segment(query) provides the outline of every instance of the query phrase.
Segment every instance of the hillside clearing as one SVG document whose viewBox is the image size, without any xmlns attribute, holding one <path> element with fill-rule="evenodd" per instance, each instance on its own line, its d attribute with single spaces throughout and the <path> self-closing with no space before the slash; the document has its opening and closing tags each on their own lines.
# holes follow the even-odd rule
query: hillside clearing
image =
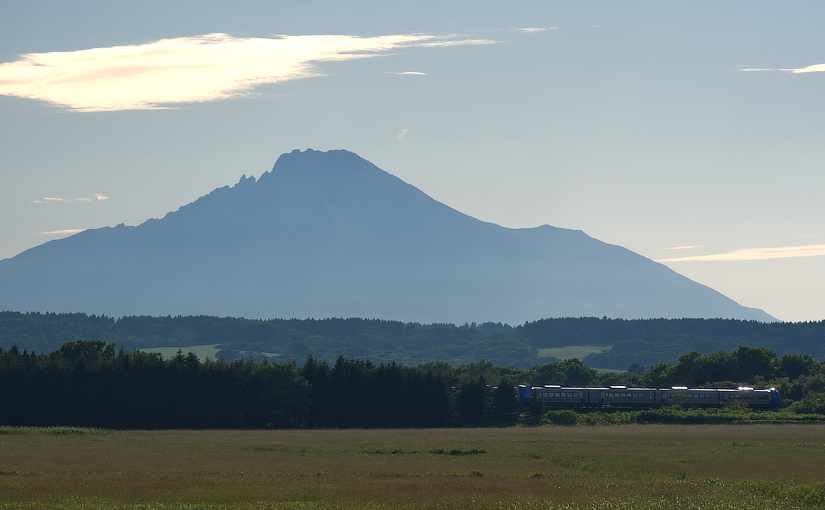
<svg viewBox="0 0 825 510">
<path fill-rule="evenodd" d="M 577 359 L 582 360 L 592 354 L 600 354 L 610 351 L 613 345 L 571 345 L 551 348 L 539 348 L 536 355 L 540 358 L 551 358 L 563 360 L 568 359 Z"/>
</svg>

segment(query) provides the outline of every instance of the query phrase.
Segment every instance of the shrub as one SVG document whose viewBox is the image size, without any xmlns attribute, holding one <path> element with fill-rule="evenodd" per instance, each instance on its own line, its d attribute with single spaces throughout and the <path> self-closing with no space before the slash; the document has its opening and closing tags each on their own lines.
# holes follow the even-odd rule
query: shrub
<svg viewBox="0 0 825 510">
<path fill-rule="evenodd" d="M 559 411 L 548 411 L 545 415 L 545 420 L 549 423 L 556 425 L 572 426 L 578 424 L 578 417 L 577 413 L 571 410 L 561 410 Z"/>
<path fill-rule="evenodd" d="M 820 393 L 816 394 L 810 394 L 804 399 L 802 401 L 796 402 L 790 406 L 791 410 L 797 413 L 825 414 L 825 394 Z"/>
<path fill-rule="evenodd" d="M 448 449 L 438 448 L 430 451 L 430 453 L 437 455 L 448 455 L 455 456 L 474 455 L 487 454 L 486 450 L 482 449 L 472 448 L 474 449 Z"/>
<path fill-rule="evenodd" d="M 635 421 L 642 424 L 721 424 L 734 423 L 743 421 L 746 417 L 736 414 L 723 414 L 715 412 L 702 410 L 684 410 L 677 408 L 663 408 L 659 409 L 640 411 Z"/>
<path fill-rule="evenodd" d="M 578 423 L 585 425 L 618 425 L 635 423 L 636 419 L 637 411 L 600 411 L 596 412 L 587 412 L 583 413 L 578 416 Z"/>
</svg>

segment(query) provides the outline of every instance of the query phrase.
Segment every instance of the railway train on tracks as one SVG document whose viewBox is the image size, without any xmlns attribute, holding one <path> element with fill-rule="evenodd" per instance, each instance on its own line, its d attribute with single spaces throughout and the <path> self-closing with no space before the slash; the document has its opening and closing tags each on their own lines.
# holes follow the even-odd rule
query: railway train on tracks
<svg viewBox="0 0 825 510">
<path fill-rule="evenodd" d="M 637 388 L 622 386 L 596 387 L 592 388 L 582 387 L 567 387 L 556 385 L 535 386 L 520 385 L 517 389 L 519 401 L 523 404 L 527 404 L 535 398 L 546 407 L 573 408 L 650 408 L 676 405 L 692 407 L 719 407 L 739 403 L 755 408 L 771 409 L 779 407 L 781 402 L 779 393 L 775 388 L 757 389 L 750 387 L 741 387 L 734 389 L 690 388 L 683 386 L 676 386 L 669 388 Z"/>
</svg>

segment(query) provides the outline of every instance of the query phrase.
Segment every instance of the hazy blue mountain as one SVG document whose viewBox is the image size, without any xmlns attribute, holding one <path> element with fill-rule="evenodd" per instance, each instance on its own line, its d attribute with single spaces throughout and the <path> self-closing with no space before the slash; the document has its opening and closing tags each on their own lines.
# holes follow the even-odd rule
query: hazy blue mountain
<svg viewBox="0 0 825 510">
<path fill-rule="evenodd" d="M 665 317 L 715 317 L 772 320 L 764 311 L 748 308 L 649 259 L 618 246 L 606 244 L 578 231 L 545 226 L 516 230 L 477 220 L 438 202 L 417 189 L 350 152 L 306 150 L 281 155 L 272 170 L 258 179 L 244 177 L 234 186 L 220 188 L 164 217 L 138 225 L 96 229 L 44 244 L 0 262 L 0 309 L 35 311 L 76 311 L 111 314 L 203 314 L 254 317 L 311 317 L 352 316 L 430 322 L 501 321 L 513 323 L 556 316 Z"/>
</svg>

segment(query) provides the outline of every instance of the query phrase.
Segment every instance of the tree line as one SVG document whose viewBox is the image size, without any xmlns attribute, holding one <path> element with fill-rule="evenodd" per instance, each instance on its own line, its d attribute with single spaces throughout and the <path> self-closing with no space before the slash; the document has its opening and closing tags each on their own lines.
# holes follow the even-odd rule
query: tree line
<svg viewBox="0 0 825 510">
<path fill-rule="evenodd" d="M 587 386 L 619 384 L 660 387 L 682 384 L 693 386 L 752 384 L 778 386 L 788 402 L 796 400 L 798 409 L 825 413 L 825 365 L 806 355 L 787 354 L 782 356 L 763 348 L 741 347 L 734 351 L 706 355 L 693 353 L 681 357 L 676 363 L 660 363 L 648 369 L 622 373 L 601 373 L 574 359 L 523 369 L 500 367 L 486 362 L 455 366 L 444 363 L 430 363 L 412 366 L 341 358 L 332 363 L 311 357 L 304 364 L 250 361 L 201 361 L 194 355 L 181 353 L 166 361 L 156 354 L 117 349 L 114 344 L 97 341 L 74 341 L 49 354 L 37 354 L 14 347 L 0 351 L 0 425 L 31 426 L 88 426 L 112 428 L 279 428 L 312 427 L 423 427 L 504 425 L 534 421 L 538 410 L 519 405 L 513 388 L 518 383 Z"/>
<path fill-rule="evenodd" d="M 185 347 L 204 344 L 217 345 L 223 360 L 262 357 L 261 353 L 275 353 L 278 360 L 302 362 L 311 356 L 333 364 L 338 357 L 365 358 L 378 362 L 417 364 L 440 360 L 460 365 L 486 359 L 500 365 L 526 369 L 552 360 L 537 357 L 541 348 L 577 345 L 610 345 L 605 352 L 591 354 L 586 360 L 589 365 L 603 368 L 626 369 L 634 365 L 648 367 L 662 361 L 674 362 L 687 351 L 709 353 L 719 350 L 732 350 L 741 345 L 764 347 L 783 353 L 802 353 L 825 360 L 825 322 L 777 323 L 716 319 L 666 319 L 632 320 L 597 318 L 566 318 L 546 319 L 515 326 L 497 323 L 449 324 L 425 324 L 354 318 L 260 320 L 203 316 L 165 317 L 111 317 L 76 314 L 0 312 L 0 349 L 12 347 L 51 353 L 67 341 L 94 340 L 114 343 L 128 350 L 156 347 Z"/>
</svg>

